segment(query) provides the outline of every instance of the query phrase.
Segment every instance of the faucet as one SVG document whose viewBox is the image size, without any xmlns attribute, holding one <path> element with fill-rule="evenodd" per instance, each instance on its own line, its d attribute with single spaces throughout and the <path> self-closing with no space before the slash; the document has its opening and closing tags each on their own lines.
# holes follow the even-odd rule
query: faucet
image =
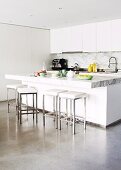
<svg viewBox="0 0 121 170">
<path fill-rule="evenodd" d="M 118 71 L 117 66 L 118 62 L 117 64 L 117 59 L 114 57 L 110 57 L 109 62 L 108 68 L 109 67 L 110 69 L 111 65 L 115 65 L 115 70 L 113 71 L 117 72 Z M 110 61 L 113 60 L 113 62 Z"/>
<path fill-rule="evenodd" d="M 75 72 L 75 74 L 79 74 L 79 70 L 80 68 L 78 63 L 75 63 L 73 69 Z"/>
</svg>

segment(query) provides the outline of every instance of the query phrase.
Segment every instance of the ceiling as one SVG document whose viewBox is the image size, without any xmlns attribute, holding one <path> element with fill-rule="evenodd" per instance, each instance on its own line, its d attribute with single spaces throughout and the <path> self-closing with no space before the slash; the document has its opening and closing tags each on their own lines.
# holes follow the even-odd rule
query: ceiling
<svg viewBox="0 0 121 170">
<path fill-rule="evenodd" d="M 0 0 L 0 21 L 1 23 L 5 23 L 19 25 L 35 27 L 40 28 L 45 28 L 47 29 L 52 28 L 56 28 L 69 26 L 82 24 L 92 22 L 108 20 L 121 18 L 121 0 Z"/>
</svg>

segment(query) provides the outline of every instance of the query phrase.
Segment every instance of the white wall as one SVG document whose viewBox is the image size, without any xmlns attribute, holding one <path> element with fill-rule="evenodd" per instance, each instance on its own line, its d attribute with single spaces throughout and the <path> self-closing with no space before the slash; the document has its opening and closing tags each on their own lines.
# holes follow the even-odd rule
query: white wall
<svg viewBox="0 0 121 170">
<path fill-rule="evenodd" d="M 50 46 L 49 41 L 50 43 L 50 31 L 48 30 L 39 29 L 27 27 L 8 25 L 4 24 L 0 24 L 0 101 L 6 100 L 6 84 L 13 82 L 9 80 L 5 80 L 4 75 L 7 74 L 12 73 L 10 74 L 34 73 L 32 72 L 39 70 L 37 69 L 41 69 L 43 62 L 45 62 L 48 69 L 50 64 L 49 62 L 51 62 L 51 58 L 49 61 Z"/>
</svg>

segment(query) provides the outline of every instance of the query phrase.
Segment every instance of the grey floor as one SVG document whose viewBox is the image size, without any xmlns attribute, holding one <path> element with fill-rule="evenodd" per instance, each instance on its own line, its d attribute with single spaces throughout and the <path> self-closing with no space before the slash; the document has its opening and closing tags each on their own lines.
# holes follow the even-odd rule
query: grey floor
<svg viewBox="0 0 121 170">
<path fill-rule="evenodd" d="M 55 129 L 55 125 L 53 119 L 47 118 L 47 124 L 45 130 L 43 127 L 41 114 L 39 114 L 39 121 L 37 126 L 35 122 L 33 125 L 32 117 L 30 114 L 27 120 L 26 114 L 23 118 L 23 124 L 19 126 L 16 116 L 15 108 L 11 108 L 11 113 L 7 114 L 7 103 L 3 101 L 0 105 L 0 170 L 121 170 L 121 122 L 117 125 L 111 127 L 106 130 L 101 128 L 95 127 L 88 125 L 87 128 L 86 133 L 84 133 L 82 125 L 77 124 L 76 129 L 76 136 L 72 135 L 72 128 L 69 126 L 68 128 L 64 123 L 61 131 Z"/>
</svg>

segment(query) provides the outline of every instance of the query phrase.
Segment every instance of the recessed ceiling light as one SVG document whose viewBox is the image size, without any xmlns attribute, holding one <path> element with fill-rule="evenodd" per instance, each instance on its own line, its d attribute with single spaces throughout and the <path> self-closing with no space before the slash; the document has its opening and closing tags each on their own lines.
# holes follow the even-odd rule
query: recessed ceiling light
<svg viewBox="0 0 121 170">
<path fill-rule="evenodd" d="M 14 21 L 10 20 L 9 19 L 9 23 L 12 23 Z"/>
<path fill-rule="evenodd" d="M 60 10 L 62 10 L 62 7 L 57 8 Z"/>
<path fill-rule="evenodd" d="M 31 17 L 34 15 L 32 14 L 27 14 Z"/>
</svg>

